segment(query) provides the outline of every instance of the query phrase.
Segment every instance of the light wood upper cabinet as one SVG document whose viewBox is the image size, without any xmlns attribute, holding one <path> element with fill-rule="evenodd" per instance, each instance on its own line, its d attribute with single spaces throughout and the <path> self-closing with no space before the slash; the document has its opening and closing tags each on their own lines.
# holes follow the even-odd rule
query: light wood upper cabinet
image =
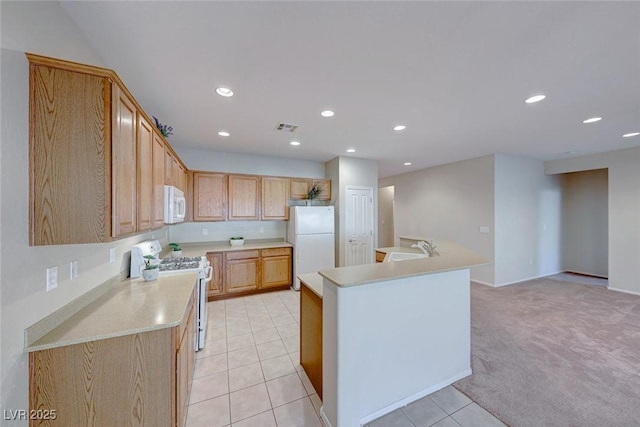
<svg viewBox="0 0 640 427">
<path fill-rule="evenodd" d="M 154 165 L 153 160 L 153 132 L 152 128 L 146 120 L 139 114 L 138 119 L 137 146 L 137 209 L 138 231 L 142 231 L 151 229 L 154 220 L 153 215 L 153 169 Z"/>
<path fill-rule="evenodd" d="M 288 220 L 289 216 L 289 178 L 279 177 L 268 177 L 262 177 L 262 199 L 261 220 Z"/>
<path fill-rule="evenodd" d="M 153 201 L 152 228 L 157 228 L 164 225 L 164 182 L 165 152 L 164 154 L 165 146 L 164 142 L 154 130 L 153 135 L 153 144 L 152 153 L 153 171 L 152 175 L 153 187 Z"/>
<path fill-rule="evenodd" d="M 89 242 L 102 242 L 110 240 L 111 232 L 111 113 L 110 106 L 111 84 L 106 77 L 83 74 L 35 63 L 30 56 L 30 163 L 30 245 L 67 244 Z"/>
<path fill-rule="evenodd" d="M 113 173 L 112 200 L 114 211 L 112 236 L 115 237 L 135 232 L 137 228 L 136 215 L 137 210 L 136 159 L 136 135 L 137 111 L 134 104 L 118 86 L 114 84 L 112 105 L 113 111 L 113 136 L 112 145 Z"/>
<path fill-rule="evenodd" d="M 260 181 L 260 177 L 247 175 L 229 175 L 228 180 L 228 191 L 229 205 L 228 220 L 257 220 L 260 218 L 259 211 L 260 207 L 259 200 L 260 193 L 259 189 Z"/>
<path fill-rule="evenodd" d="M 227 176 L 222 174 L 194 172 L 193 177 L 193 221 L 222 221 L 226 220 L 227 208 Z"/>
<path fill-rule="evenodd" d="M 296 200 L 306 199 L 309 189 L 315 184 L 321 184 L 322 190 L 317 199 L 326 201 L 331 199 L 331 179 L 320 179 L 298 178 L 290 178 L 290 191 L 291 193 L 290 198 Z"/>
</svg>

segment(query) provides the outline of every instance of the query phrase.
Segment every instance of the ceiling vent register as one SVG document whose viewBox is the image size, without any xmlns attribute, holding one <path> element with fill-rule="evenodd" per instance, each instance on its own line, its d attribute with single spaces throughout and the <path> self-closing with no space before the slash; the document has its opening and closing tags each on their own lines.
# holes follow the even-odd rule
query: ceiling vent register
<svg viewBox="0 0 640 427">
<path fill-rule="evenodd" d="M 275 126 L 275 130 L 280 131 L 293 133 L 299 126 L 298 125 L 281 122 Z"/>
</svg>

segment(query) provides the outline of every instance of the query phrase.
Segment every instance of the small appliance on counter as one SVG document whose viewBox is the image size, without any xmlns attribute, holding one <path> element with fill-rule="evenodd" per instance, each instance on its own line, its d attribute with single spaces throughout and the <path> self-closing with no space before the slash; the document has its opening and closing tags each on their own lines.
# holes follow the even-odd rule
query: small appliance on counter
<svg viewBox="0 0 640 427">
<path fill-rule="evenodd" d="M 316 272 L 321 269 L 335 268 L 335 251 L 334 228 L 335 218 L 333 206 L 290 206 L 290 219 L 287 226 L 287 241 L 294 245 L 293 274 L 294 279 L 292 289 L 300 290 L 300 282 L 297 275 Z"/>
<path fill-rule="evenodd" d="M 159 259 L 159 255 L 162 251 L 162 247 L 158 240 L 148 240 L 132 246 L 131 254 L 130 277 L 136 278 L 140 277 L 145 266 L 145 256 L 151 255 L 159 260 L 159 276 L 189 272 L 198 272 L 197 284 L 198 296 L 196 303 L 197 314 L 195 348 L 197 352 L 204 347 L 205 342 L 207 315 L 207 284 L 212 278 L 212 268 L 205 256 L 193 257 L 174 257 Z"/>
</svg>

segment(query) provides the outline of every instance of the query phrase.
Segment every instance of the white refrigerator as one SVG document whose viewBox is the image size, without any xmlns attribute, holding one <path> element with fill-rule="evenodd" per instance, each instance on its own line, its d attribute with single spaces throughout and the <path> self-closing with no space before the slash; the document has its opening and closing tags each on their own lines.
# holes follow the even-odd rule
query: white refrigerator
<svg viewBox="0 0 640 427">
<path fill-rule="evenodd" d="M 290 215 L 287 227 L 287 241 L 293 245 L 293 290 L 300 290 L 300 282 L 296 275 L 315 272 L 319 270 L 335 267 L 335 251 L 334 228 L 335 219 L 333 206 L 291 206 Z"/>
</svg>

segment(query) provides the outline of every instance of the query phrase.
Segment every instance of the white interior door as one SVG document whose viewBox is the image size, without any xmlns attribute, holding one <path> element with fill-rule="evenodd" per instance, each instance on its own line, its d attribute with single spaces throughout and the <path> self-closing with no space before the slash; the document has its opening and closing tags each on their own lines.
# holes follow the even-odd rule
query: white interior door
<svg viewBox="0 0 640 427">
<path fill-rule="evenodd" d="M 345 249 L 345 266 L 358 265 L 363 264 L 372 263 L 374 258 L 373 237 L 373 188 L 351 187 L 346 188 Z"/>
</svg>

